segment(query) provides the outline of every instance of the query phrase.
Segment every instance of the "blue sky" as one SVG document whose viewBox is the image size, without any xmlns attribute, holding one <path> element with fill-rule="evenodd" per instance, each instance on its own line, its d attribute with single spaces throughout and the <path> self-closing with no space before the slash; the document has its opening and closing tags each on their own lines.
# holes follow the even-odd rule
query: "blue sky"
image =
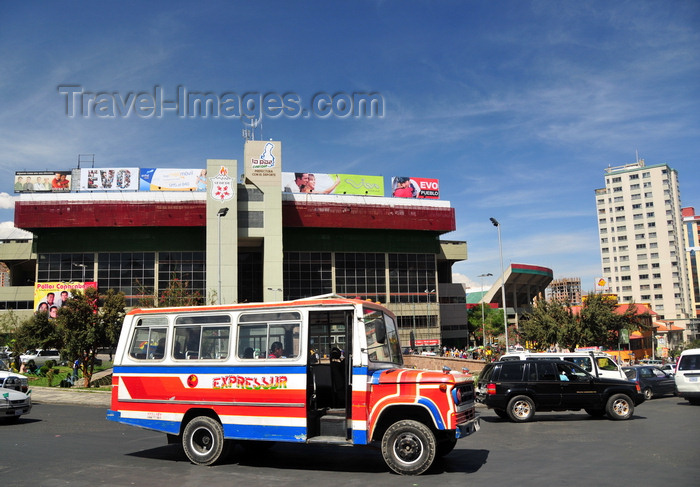
<svg viewBox="0 0 700 487">
<path fill-rule="evenodd" d="M 594 189 L 604 186 L 604 168 L 635 162 L 636 152 L 648 165 L 666 163 L 679 172 L 683 206 L 700 206 L 700 102 L 700 3 L 693 1 L 539 1 L 410 1 L 300 2 L 263 0 L 216 2 L 0 2 L 0 172 L 0 222 L 13 221 L 12 174 L 17 170 L 41 170 L 76 167 L 78 154 L 95 154 L 95 167 L 204 167 L 207 158 L 243 159 L 242 121 L 232 117 L 179 117 L 173 112 L 160 117 L 66 117 L 66 99 L 57 86 L 75 85 L 88 92 L 131 93 L 152 92 L 157 85 L 172 99 L 179 85 L 190 91 L 222 93 L 296 93 L 305 104 L 317 93 L 379 92 L 385 101 L 383 117 L 282 117 L 263 119 L 262 136 L 283 142 L 284 170 L 438 178 L 442 197 L 456 208 L 457 230 L 442 238 L 468 241 L 469 259 L 453 267 L 460 279 L 478 285 L 480 273 L 500 274 L 497 232 L 488 217 L 501 221 L 504 261 L 551 267 L 556 277 L 582 277 L 584 291 L 591 290 L 600 268 Z"/>
</svg>

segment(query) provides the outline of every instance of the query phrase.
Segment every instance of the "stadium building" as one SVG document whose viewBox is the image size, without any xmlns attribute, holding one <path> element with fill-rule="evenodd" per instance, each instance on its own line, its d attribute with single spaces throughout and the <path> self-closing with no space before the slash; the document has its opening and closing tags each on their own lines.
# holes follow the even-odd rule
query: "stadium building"
<svg viewBox="0 0 700 487">
<path fill-rule="evenodd" d="M 467 242 L 441 240 L 441 236 L 456 229 L 455 210 L 448 201 L 439 200 L 439 181 L 417 178 L 392 178 L 390 196 L 385 196 L 383 177 L 333 174 L 282 173 L 282 143 L 273 141 L 246 141 L 242 168 L 236 160 L 207 160 L 206 169 L 79 168 L 62 171 L 18 172 L 15 176 L 15 227 L 30 233 L 15 232 L 0 245 L 0 262 L 5 263 L 8 286 L 0 287 L 0 306 L 24 314 L 32 313 L 49 292 L 96 286 L 102 293 L 111 288 L 126 293 L 128 307 L 155 301 L 177 279 L 204 304 L 287 300 L 329 293 L 381 302 L 397 314 L 403 343 L 421 349 L 467 345 L 467 318 L 463 285 L 452 283 L 452 265 L 467 258 Z"/>
</svg>

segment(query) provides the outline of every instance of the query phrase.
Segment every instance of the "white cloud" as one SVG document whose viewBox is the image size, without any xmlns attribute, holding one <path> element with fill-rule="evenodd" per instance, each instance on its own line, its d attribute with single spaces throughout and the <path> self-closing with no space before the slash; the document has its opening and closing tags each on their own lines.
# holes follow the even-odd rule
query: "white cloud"
<svg viewBox="0 0 700 487">
<path fill-rule="evenodd" d="M 0 192 L 0 209 L 14 209 L 15 197 L 12 196 L 5 192 Z"/>
</svg>

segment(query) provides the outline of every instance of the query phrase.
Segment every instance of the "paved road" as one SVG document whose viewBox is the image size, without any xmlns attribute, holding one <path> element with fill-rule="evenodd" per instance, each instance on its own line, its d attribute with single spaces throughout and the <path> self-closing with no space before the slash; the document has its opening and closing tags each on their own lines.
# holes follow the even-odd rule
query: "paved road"
<svg viewBox="0 0 700 487">
<path fill-rule="evenodd" d="M 420 477 L 402 477 L 388 472 L 377 449 L 278 444 L 263 454 L 246 453 L 240 446 L 224 464 L 212 467 L 200 467 L 190 464 L 176 445 L 166 445 L 164 435 L 105 421 L 106 406 L 96 404 L 107 399 L 107 394 L 65 391 L 81 404 L 53 404 L 54 400 L 68 402 L 66 397 L 36 395 L 33 412 L 15 424 L 0 424 L 0 475 L 17 486 L 94 485 L 126 486 L 137 485 L 166 485 L 170 487 L 199 485 L 294 486 L 324 485 L 361 486 L 495 486 L 513 484 L 520 486 L 584 486 L 651 485 L 696 486 L 700 476 L 700 455 L 696 444 L 700 435 L 700 408 L 673 397 L 651 400 L 639 406 L 633 420 L 620 422 L 590 418 L 584 413 L 541 413 L 532 424 L 515 424 L 502 421 L 490 411 L 482 409 L 482 429 L 475 435 L 459 442 L 457 448 Z"/>
</svg>

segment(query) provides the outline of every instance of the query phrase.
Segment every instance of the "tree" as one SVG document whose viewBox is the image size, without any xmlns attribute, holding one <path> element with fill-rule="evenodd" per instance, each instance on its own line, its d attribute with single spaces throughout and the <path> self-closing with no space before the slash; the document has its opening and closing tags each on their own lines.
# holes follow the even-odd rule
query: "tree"
<svg viewBox="0 0 700 487">
<path fill-rule="evenodd" d="M 111 341 L 114 337 L 114 329 L 118 320 L 124 316 L 124 295 L 110 290 L 105 299 L 105 305 L 102 309 L 98 308 L 99 293 L 95 288 L 87 288 L 84 293 L 78 292 L 60 308 L 56 322 L 63 337 L 65 351 L 72 360 L 81 358 L 81 369 L 86 380 L 86 385 L 90 383 L 94 368 L 94 359 L 100 347 L 111 345 Z"/>
<path fill-rule="evenodd" d="M 503 317 L 502 310 L 492 308 L 485 304 L 484 307 L 484 326 L 482 327 L 481 305 L 473 307 L 469 310 L 468 321 L 469 330 L 476 339 L 478 343 L 483 343 L 483 332 L 482 328 L 485 328 L 486 336 L 499 336 L 505 333 L 503 325 Z"/>
<path fill-rule="evenodd" d="M 519 325 L 518 333 L 522 340 L 533 342 L 536 345 L 538 350 L 545 350 L 551 346 L 559 342 L 562 330 L 569 327 L 573 324 L 574 319 L 569 306 L 559 301 L 550 301 L 540 298 L 534 301 L 532 311 L 525 315 Z"/>
<path fill-rule="evenodd" d="M 54 348 L 58 349 L 62 348 L 63 342 L 62 337 L 56 326 L 55 320 L 50 320 L 47 312 L 38 312 L 23 321 L 16 330 L 13 351 L 17 355 L 29 349 L 35 348 L 48 349 Z"/>
<path fill-rule="evenodd" d="M 183 280 L 173 274 L 166 289 L 161 292 L 158 298 L 157 307 L 184 306 L 195 306 L 204 304 L 204 299 L 198 291 L 191 291 L 189 281 Z"/>
<path fill-rule="evenodd" d="M 100 315 L 102 323 L 106 330 L 107 345 L 112 349 L 116 348 L 119 338 L 125 314 L 125 310 L 126 304 L 124 292 L 115 292 L 113 289 L 109 289 L 103 299 L 103 304 Z"/>
<path fill-rule="evenodd" d="M 648 318 L 648 314 L 639 314 L 634 304 L 628 305 L 621 314 L 617 302 L 602 294 L 596 293 L 587 296 L 579 310 L 575 313 L 573 307 L 567 303 L 560 303 L 553 301 L 536 300 L 532 312 L 526 314 L 521 322 L 520 333 L 524 339 L 537 342 L 543 348 L 556 344 L 573 351 L 576 347 L 601 346 L 608 348 L 616 348 L 621 329 L 631 330 L 648 329 L 650 325 L 644 318 Z"/>
</svg>

